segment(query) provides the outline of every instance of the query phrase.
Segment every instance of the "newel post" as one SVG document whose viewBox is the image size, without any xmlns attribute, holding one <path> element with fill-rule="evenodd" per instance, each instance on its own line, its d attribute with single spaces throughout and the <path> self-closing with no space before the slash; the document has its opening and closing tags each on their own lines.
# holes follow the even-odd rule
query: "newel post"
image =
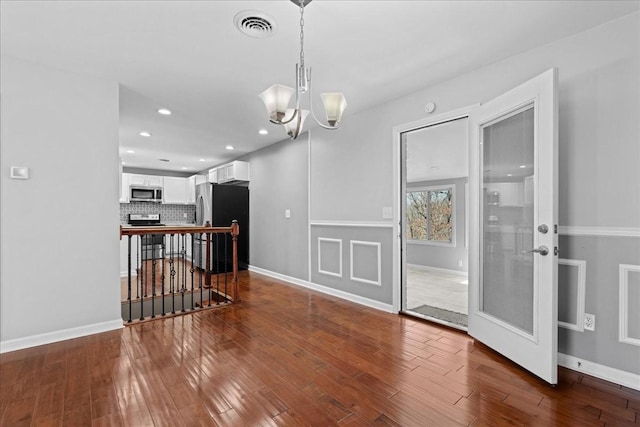
<svg viewBox="0 0 640 427">
<path fill-rule="evenodd" d="M 232 260 L 233 276 L 234 298 L 234 302 L 240 301 L 239 291 L 238 276 L 238 252 L 237 247 L 239 231 L 239 225 L 237 220 L 233 220 L 231 225 L 232 245 Z"/>
</svg>

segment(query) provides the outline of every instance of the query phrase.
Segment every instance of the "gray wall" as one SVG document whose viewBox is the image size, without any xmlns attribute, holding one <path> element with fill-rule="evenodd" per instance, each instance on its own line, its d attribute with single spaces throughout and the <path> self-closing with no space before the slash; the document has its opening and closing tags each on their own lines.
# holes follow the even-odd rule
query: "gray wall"
<svg viewBox="0 0 640 427">
<path fill-rule="evenodd" d="M 281 210 L 293 202 L 288 200 L 294 192 L 309 198 L 311 220 L 317 222 L 339 222 L 341 232 L 349 236 L 357 232 L 360 223 L 379 223 L 381 230 L 376 237 L 383 246 L 382 253 L 390 253 L 386 245 L 393 245 L 392 220 L 382 219 L 382 208 L 393 205 L 393 171 L 392 132 L 394 127 L 425 118 L 424 106 L 429 100 L 436 103 L 438 113 L 451 111 L 488 100 L 553 67 L 559 68 L 559 171 L 560 226 L 609 230 L 624 227 L 636 230 L 640 228 L 640 143 L 640 130 L 637 119 L 640 115 L 640 68 L 639 13 L 635 13 L 584 32 L 510 58 L 411 94 L 399 95 L 398 100 L 355 114 L 346 113 L 342 128 L 334 132 L 313 130 L 310 148 L 310 191 L 308 195 L 300 187 L 300 181 L 306 181 L 303 169 L 298 177 L 287 173 L 288 179 L 267 181 L 295 187 L 282 200 L 265 200 L 266 195 L 252 194 L 252 200 L 267 208 L 265 213 L 274 223 L 253 221 L 252 264 L 257 256 L 264 267 L 285 274 L 299 265 L 295 277 L 304 277 L 308 254 L 302 247 L 304 223 L 299 225 L 299 239 L 280 247 L 287 266 L 279 267 L 270 242 L 274 233 L 272 229 L 283 230 Z M 596 243 L 589 256 L 586 293 L 587 311 L 598 315 L 595 332 L 582 332 L 560 328 L 560 351 L 604 366 L 640 374 L 640 346 L 624 343 L 608 346 L 618 340 L 618 308 L 600 296 L 607 294 L 612 301 L 617 298 L 618 272 L 613 266 L 625 263 L 639 265 L 640 261 L 623 243 L 611 246 Z M 392 280 L 384 276 L 377 294 L 355 282 L 323 280 L 323 284 L 343 292 L 387 302 L 393 286 Z M 286 141 L 262 153 L 255 153 L 250 160 L 266 172 L 268 165 L 285 164 L 273 158 L 273 151 L 283 158 L 301 158 L 299 143 Z M 582 237 L 566 235 L 561 239 L 561 257 L 568 259 L 581 259 L 573 241 Z M 316 247 L 318 238 L 329 237 L 336 232 L 330 227 L 311 225 L 312 235 L 310 247 Z M 384 255 L 381 269 L 386 272 L 392 268 L 393 258 Z M 318 280 L 317 264 L 312 253 L 311 278 Z M 569 292 L 562 299 L 566 305 L 575 293 Z M 277 193 L 268 185 L 264 188 L 272 196 Z M 638 242 L 638 237 L 619 237 L 626 240 Z M 252 170 L 252 185 L 258 184 L 255 178 Z"/>
<path fill-rule="evenodd" d="M 2 115 L 1 174 L 1 226 L 0 341 L 3 349 L 40 344 L 42 337 L 52 333 L 57 339 L 121 327 L 119 286 L 118 233 L 119 164 L 118 155 L 118 87 L 115 83 L 53 69 L 3 56 L 1 61 Z M 30 168 L 30 177 L 27 181 L 10 179 L 9 166 L 25 166 Z"/>
<path fill-rule="evenodd" d="M 250 162 L 250 242 L 251 265 L 299 279 L 308 280 L 308 133 L 304 133 L 294 141 L 287 140 L 240 158 Z M 286 209 L 291 211 L 291 218 L 285 218 Z"/>
<path fill-rule="evenodd" d="M 467 177 L 456 179 L 427 181 L 412 183 L 407 183 L 407 191 L 417 188 L 451 185 L 455 185 L 455 199 L 454 203 L 455 213 L 455 246 L 432 245 L 428 244 L 407 242 L 407 263 L 411 264 L 465 272 L 468 271 L 468 249 L 465 245 L 465 235 L 466 231 L 465 216 L 465 185 L 468 181 Z M 462 267 L 458 267 L 458 260 L 462 260 Z"/>
</svg>

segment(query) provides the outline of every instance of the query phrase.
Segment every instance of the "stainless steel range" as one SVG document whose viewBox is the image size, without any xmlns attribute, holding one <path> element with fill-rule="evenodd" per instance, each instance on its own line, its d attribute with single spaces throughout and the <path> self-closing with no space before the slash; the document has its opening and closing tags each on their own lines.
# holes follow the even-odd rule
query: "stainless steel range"
<svg viewBox="0 0 640 427">
<path fill-rule="evenodd" d="M 149 234 L 141 236 L 141 261 L 149 260 L 160 259 L 164 258 L 165 243 L 164 234 Z M 129 214 L 128 221 L 128 225 L 133 226 L 147 227 L 154 226 L 165 226 L 161 223 L 160 214 Z"/>
</svg>

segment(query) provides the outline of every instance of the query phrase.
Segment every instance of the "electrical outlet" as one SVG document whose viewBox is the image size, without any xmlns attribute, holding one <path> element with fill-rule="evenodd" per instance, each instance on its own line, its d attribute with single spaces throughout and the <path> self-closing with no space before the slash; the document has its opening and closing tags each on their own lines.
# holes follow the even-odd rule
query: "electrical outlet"
<svg viewBox="0 0 640 427">
<path fill-rule="evenodd" d="M 595 326 L 596 316 L 593 314 L 584 313 L 584 329 L 586 330 L 593 331 L 595 330 Z"/>
<path fill-rule="evenodd" d="M 187 218 L 187 213 L 183 213 L 183 218 Z"/>
<path fill-rule="evenodd" d="M 457 266 L 459 267 L 463 267 L 463 262 L 462 260 L 458 260 L 457 262 Z"/>
</svg>

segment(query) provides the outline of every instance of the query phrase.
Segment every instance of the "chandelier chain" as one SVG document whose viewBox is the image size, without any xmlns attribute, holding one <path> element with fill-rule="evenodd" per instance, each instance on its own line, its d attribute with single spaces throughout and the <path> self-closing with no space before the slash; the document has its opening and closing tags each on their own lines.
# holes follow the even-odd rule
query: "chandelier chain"
<svg viewBox="0 0 640 427">
<path fill-rule="evenodd" d="M 304 70 L 304 4 L 303 0 L 301 0 L 300 3 L 300 68 L 301 66 Z"/>
</svg>

